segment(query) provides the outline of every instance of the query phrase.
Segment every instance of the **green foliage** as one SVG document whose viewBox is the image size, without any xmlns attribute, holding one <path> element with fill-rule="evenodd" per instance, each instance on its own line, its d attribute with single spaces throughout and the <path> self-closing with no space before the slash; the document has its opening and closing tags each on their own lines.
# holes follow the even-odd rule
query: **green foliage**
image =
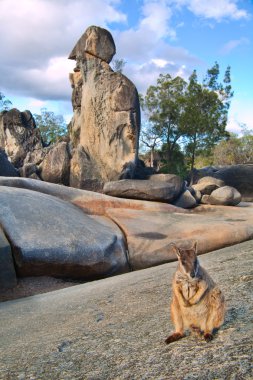
<svg viewBox="0 0 253 380">
<path fill-rule="evenodd" d="M 242 164 L 253 163 L 253 131 L 249 130 L 244 126 L 242 126 L 242 136 L 240 137 L 235 134 L 230 134 L 230 138 L 225 141 L 222 141 L 214 148 L 213 153 L 213 158 L 214 156 L 213 163 L 216 165 L 223 165 Z"/>
<path fill-rule="evenodd" d="M 157 86 L 150 86 L 147 91 L 144 101 L 144 108 L 147 112 L 148 118 L 152 125 L 153 130 L 161 141 L 166 145 L 166 154 L 168 163 L 172 161 L 173 153 L 176 148 L 176 145 L 179 139 L 183 136 L 184 132 L 181 127 L 181 116 L 184 110 L 185 94 L 187 83 L 180 77 L 173 78 L 168 74 L 164 75 L 160 75 L 157 81 Z"/>
<path fill-rule="evenodd" d="M 34 118 L 36 123 L 36 126 L 40 129 L 42 138 L 45 144 L 54 143 L 61 137 L 67 134 L 67 128 L 66 124 L 62 115 L 55 115 L 54 112 L 49 111 L 45 108 L 41 108 L 41 114 L 34 114 Z"/>
<path fill-rule="evenodd" d="M 3 111 L 7 111 L 11 108 L 12 104 L 12 103 L 9 99 L 8 100 L 2 92 L 0 92 L 0 112 Z"/>
<path fill-rule="evenodd" d="M 147 91 L 146 96 L 141 98 L 141 103 L 148 119 L 152 126 L 152 140 L 155 136 L 164 143 L 168 171 L 171 167 L 175 167 L 175 154 L 178 144 L 182 145 L 185 155 L 185 161 L 189 168 L 193 168 L 195 161 L 197 155 L 203 155 L 203 151 L 206 157 L 210 154 L 215 144 L 228 135 L 225 129 L 227 122 L 227 116 L 230 104 L 230 100 L 233 95 L 230 83 L 230 67 L 227 68 L 224 77 L 223 82 L 219 82 L 219 76 L 220 72 L 218 63 L 216 62 L 213 67 L 208 70 L 203 83 L 199 83 L 196 70 L 195 69 L 187 82 L 180 77 L 173 78 L 168 74 L 159 76 L 156 86 L 150 86 Z"/>
<path fill-rule="evenodd" d="M 167 173 L 176 174 L 182 177 L 183 178 L 185 178 L 187 173 L 187 167 L 185 163 L 185 158 L 184 154 L 181 150 L 179 144 L 176 144 L 174 149 L 173 150 L 171 160 L 168 162 L 166 158 L 167 156 L 167 148 L 166 144 L 164 144 L 159 152 L 161 157 L 161 166 L 159 172 L 162 173 Z"/>
<path fill-rule="evenodd" d="M 208 155 L 216 143 L 222 139 L 228 136 L 226 129 L 228 111 L 232 95 L 230 83 L 230 68 L 228 67 L 225 74 L 224 83 L 218 83 L 219 66 L 216 62 L 213 67 L 207 71 L 207 75 L 202 85 L 198 83 L 196 71 L 190 76 L 187 90 L 185 111 L 183 117 L 183 123 L 185 127 L 187 141 L 185 149 L 188 160 L 188 164 L 191 169 L 194 167 L 196 155 L 202 151 L 206 151 Z"/>
</svg>

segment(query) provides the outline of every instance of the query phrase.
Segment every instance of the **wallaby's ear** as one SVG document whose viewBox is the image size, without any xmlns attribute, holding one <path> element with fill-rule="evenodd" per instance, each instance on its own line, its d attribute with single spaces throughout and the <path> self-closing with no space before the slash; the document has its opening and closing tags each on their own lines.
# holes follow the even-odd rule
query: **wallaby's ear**
<svg viewBox="0 0 253 380">
<path fill-rule="evenodd" d="M 180 257 L 181 255 L 179 248 L 173 243 L 170 244 L 170 245 L 177 256 Z"/>
<path fill-rule="evenodd" d="M 198 242 L 196 240 L 193 245 L 193 248 L 197 256 L 197 246 Z"/>
</svg>

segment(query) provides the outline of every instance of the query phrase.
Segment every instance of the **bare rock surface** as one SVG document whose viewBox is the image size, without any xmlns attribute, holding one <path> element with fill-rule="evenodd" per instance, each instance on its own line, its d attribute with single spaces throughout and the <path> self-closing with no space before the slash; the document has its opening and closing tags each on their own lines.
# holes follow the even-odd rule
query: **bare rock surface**
<svg viewBox="0 0 253 380">
<path fill-rule="evenodd" d="M 10 110 L 1 114 L 0 117 L 0 147 L 5 150 L 6 153 L 13 165 L 17 168 L 22 166 L 27 155 L 31 151 L 35 149 L 42 149 L 42 142 L 40 133 L 39 129 L 36 128 L 34 119 L 30 111 L 21 112 L 17 109 L 14 108 Z"/>
<path fill-rule="evenodd" d="M 72 100 L 74 111 L 70 129 L 70 138 L 75 149 L 81 144 L 87 156 L 86 165 L 90 164 L 90 170 L 82 173 L 82 177 L 78 184 L 85 185 L 90 178 L 90 173 L 95 172 L 98 180 L 105 182 L 118 179 L 124 164 L 130 161 L 136 161 L 138 154 L 138 145 L 140 126 L 140 110 L 138 94 L 134 85 L 129 79 L 119 72 L 114 72 L 108 64 L 115 53 L 115 46 L 111 34 L 106 30 L 92 25 L 85 32 L 75 46 L 68 58 L 76 60 L 76 67 L 70 75 L 70 81 L 73 89 Z M 75 165 L 81 169 L 81 162 L 75 157 Z M 77 182 L 78 169 L 73 176 Z"/>
<path fill-rule="evenodd" d="M 121 232 L 117 226 L 108 219 L 102 217 L 86 215 L 82 210 L 71 204 L 52 196 L 24 189 L 2 187 L 0 189 L 0 221 L 11 245 L 18 275 L 23 276 L 46 275 L 60 277 L 81 278 L 87 280 L 108 276 L 128 271 L 125 242 Z"/>
<path fill-rule="evenodd" d="M 150 179 L 146 180 L 133 180 L 129 179 L 116 181 L 108 182 L 104 185 L 103 192 L 106 194 L 117 197 L 135 199 L 155 201 L 166 202 L 171 202 L 178 198 L 178 196 L 182 193 L 184 186 L 184 182 L 179 176 L 175 175 L 171 175 L 152 175 Z"/>
<path fill-rule="evenodd" d="M 200 259 L 201 263 L 223 291 L 227 302 L 227 312 L 224 324 L 211 342 L 207 343 L 199 337 L 192 335 L 166 346 L 164 340 L 173 328 L 169 315 L 169 306 L 171 299 L 172 276 L 177 264 L 173 263 L 77 286 L 15 301 L 3 302 L 0 306 L 1 319 L 0 330 L 0 380 L 16 379 L 57 380 L 84 379 L 115 380 L 171 379 L 190 380 L 233 380 L 238 379 L 251 380 L 253 376 L 252 361 L 253 327 L 252 323 L 253 305 L 252 301 L 253 283 L 253 242 L 249 241 L 241 244 L 204 255 Z"/>
<path fill-rule="evenodd" d="M 234 206 L 240 203 L 242 198 L 242 197 L 238 190 L 230 186 L 223 186 L 213 191 L 210 195 L 208 199 L 208 203 L 214 205 L 227 205 Z"/>
<path fill-rule="evenodd" d="M 96 57 L 97 57 L 106 62 L 109 63 L 116 52 L 115 44 L 112 36 L 110 32 L 100 27 L 94 26 L 90 26 L 79 39 L 69 56 L 69 59 L 73 59 L 76 60 L 81 58 L 85 58 L 85 53 L 88 53 Z"/>
<path fill-rule="evenodd" d="M 107 210 L 111 208 L 137 209 L 141 210 L 173 212 L 185 213 L 188 212 L 173 205 L 163 203 L 134 200 L 126 199 L 122 199 L 86 190 L 77 189 L 51 183 L 39 181 L 28 178 L 20 178 L 0 177 L 0 186 L 7 186 L 17 188 L 22 188 L 54 196 L 78 206 L 84 210 L 87 214 L 102 215 L 107 215 Z"/>
<path fill-rule="evenodd" d="M 200 191 L 202 195 L 203 194 L 206 195 L 210 195 L 212 191 L 213 191 L 219 188 L 219 184 L 218 186 L 216 182 L 215 184 L 215 181 L 210 180 L 208 181 L 200 182 L 196 183 L 198 184 L 192 185 L 192 188 L 196 191 Z M 210 178 L 209 176 L 208 178 Z"/>
<path fill-rule="evenodd" d="M 123 212 L 119 209 L 109 209 L 106 214 L 119 225 L 125 235 L 127 240 L 130 264 L 133 269 L 141 269 L 175 260 L 174 250 L 171 246 L 172 242 L 179 245 L 185 244 L 192 245 L 192 241 L 198 240 L 198 252 L 202 254 L 208 252 L 230 245 L 236 244 L 249 239 L 253 239 L 253 205 L 250 203 L 245 203 L 240 207 L 218 206 L 200 206 L 194 209 L 189 213 L 178 213 L 156 212 L 145 210 L 135 210 L 127 209 Z"/>
<path fill-rule="evenodd" d="M 241 164 L 239 165 L 233 165 L 222 167 L 207 167 L 197 170 L 196 168 L 191 174 L 193 183 L 198 183 L 199 179 L 205 176 L 209 176 L 214 177 L 223 181 L 225 185 L 230 186 L 236 188 L 240 192 L 242 196 L 242 200 L 246 202 L 246 201 L 250 202 L 253 201 L 253 164 Z"/>
<path fill-rule="evenodd" d="M 223 180 L 227 186 L 230 186 L 235 188 L 241 193 L 243 201 L 253 201 L 253 164 L 246 164 L 242 165 L 232 165 L 228 167 L 222 168 L 214 173 L 214 177 Z"/>
<path fill-rule="evenodd" d="M 20 176 L 18 172 L 12 164 L 13 163 L 9 162 L 8 158 L 4 151 L 0 149 L 0 176 L 16 177 Z"/>
<path fill-rule="evenodd" d="M 60 142 L 55 145 L 49 150 L 42 163 L 40 167 L 41 171 L 40 175 L 43 180 L 49 182 L 58 183 L 66 185 L 69 185 L 70 165 L 70 157 L 68 149 L 68 146 L 66 142 Z"/>
<path fill-rule="evenodd" d="M 208 183 L 211 184 L 211 183 L 217 185 L 219 187 L 221 187 L 225 185 L 224 181 L 221 180 L 213 177 L 208 176 L 204 176 L 206 177 L 203 177 L 198 180 L 198 184 Z"/>
<path fill-rule="evenodd" d="M 197 200 L 196 199 L 187 188 L 173 203 L 175 206 L 187 209 L 190 208 L 195 207 L 197 204 Z M 193 193 L 196 194 L 197 192 L 197 191 Z"/>
<path fill-rule="evenodd" d="M 8 190 L 11 195 L 13 189 L 15 193 L 21 188 L 32 190 L 37 213 L 43 212 L 40 200 L 46 194 L 52 195 L 51 200 L 57 197 L 67 202 L 68 207 L 75 205 L 82 209 L 86 214 L 99 215 L 105 216 L 121 229 L 126 239 L 129 263 L 133 269 L 141 269 L 175 260 L 174 253 L 170 246 L 173 241 L 179 244 L 185 242 L 191 244 L 193 240 L 198 240 L 199 252 L 204 253 L 230 245 L 236 244 L 249 239 L 253 239 L 253 205 L 249 203 L 241 203 L 239 207 L 221 206 L 199 206 L 191 211 L 182 209 L 169 204 L 117 198 L 88 191 L 70 188 L 58 185 L 29 179 L 1 177 L 0 182 L 3 192 L 6 185 L 15 187 Z M 48 218 L 45 211 L 41 223 Z M 65 231 L 68 231 L 69 220 L 66 221 Z M 8 219 L 8 214 L 4 212 L 2 218 Z M 52 203 L 52 209 L 48 211 L 50 216 L 54 211 Z M 63 219 L 68 212 L 61 214 Z M 36 238 L 32 245 L 36 247 Z M 29 220 L 28 210 L 26 214 Z M 54 219 L 58 217 L 53 214 Z"/>
</svg>

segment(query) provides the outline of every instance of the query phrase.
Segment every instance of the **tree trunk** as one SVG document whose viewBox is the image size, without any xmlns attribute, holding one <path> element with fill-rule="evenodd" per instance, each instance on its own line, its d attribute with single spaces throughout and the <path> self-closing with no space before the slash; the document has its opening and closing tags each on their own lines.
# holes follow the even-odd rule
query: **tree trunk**
<svg viewBox="0 0 253 380">
<path fill-rule="evenodd" d="M 150 167 L 153 167 L 154 165 L 154 146 L 151 147 L 150 156 Z"/>
<path fill-rule="evenodd" d="M 193 143 L 192 157 L 191 160 L 191 170 L 193 170 L 195 162 L 195 156 L 196 148 L 196 144 L 197 138 L 196 133 L 194 134 Z"/>
</svg>

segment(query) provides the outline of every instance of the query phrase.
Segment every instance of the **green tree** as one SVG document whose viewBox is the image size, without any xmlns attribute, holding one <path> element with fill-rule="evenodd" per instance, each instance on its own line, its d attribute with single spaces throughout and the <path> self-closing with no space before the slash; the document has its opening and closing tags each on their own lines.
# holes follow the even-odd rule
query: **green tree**
<svg viewBox="0 0 253 380">
<path fill-rule="evenodd" d="M 176 156 L 173 152 L 178 152 L 178 146 L 182 146 L 187 160 L 188 166 L 193 169 L 197 154 L 208 157 L 214 145 L 228 135 L 225 129 L 227 122 L 227 117 L 230 104 L 230 100 L 233 95 L 230 82 L 230 67 L 228 66 L 225 72 L 223 82 L 219 82 L 219 77 L 220 71 L 218 63 L 216 61 L 214 66 L 208 70 L 203 82 L 199 83 L 196 70 L 194 70 L 187 82 L 180 77 L 172 78 L 170 74 L 160 75 L 157 81 L 157 85 L 149 87 L 142 103 L 147 118 L 152 125 L 152 132 L 153 140 L 156 135 L 161 140 L 166 150 L 167 167 L 171 168 L 175 163 Z"/>
<path fill-rule="evenodd" d="M 190 77 L 187 89 L 185 107 L 183 116 L 181 120 L 184 126 L 183 128 L 186 133 L 187 142 L 185 148 L 186 155 L 188 159 L 188 163 L 191 169 L 193 169 L 197 152 L 208 156 L 216 143 L 222 139 L 228 137 L 228 133 L 226 131 L 227 117 L 230 104 L 230 100 L 233 95 L 230 83 L 230 66 L 226 70 L 223 83 L 218 83 L 219 70 L 219 66 L 216 62 L 213 67 L 207 71 L 203 84 L 198 83 L 197 74 L 195 70 Z"/>
<path fill-rule="evenodd" d="M 161 74 L 157 81 L 157 86 L 150 86 L 147 91 L 143 104 L 144 108 L 146 111 L 149 121 L 152 125 L 153 134 L 156 134 L 163 143 L 166 150 L 166 159 L 168 163 L 173 161 L 173 154 L 177 147 L 179 139 L 185 134 L 181 126 L 181 116 L 184 110 L 185 104 L 185 94 L 187 83 L 180 77 L 172 78 L 170 74 L 163 75 Z"/>
<path fill-rule="evenodd" d="M 36 126 L 40 129 L 42 138 L 45 144 L 47 144 L 55 142 L 61 137 L 67 134 L 67 127 L 64 119 L 62 115 L 55 115 L 54 112 L 49 111 L 45 108 L 41 108 L 41 114 L 34 114 L 34 118 L 36 123 Z"/>
<path fill-rule="evenodd" d="M 0 92 L 0 112 L 2 111 L 6 111 L 10 109 L 12 105 L 12 103 L 9 99 L 8 100 L 2 92 Z"/>
</svg>

